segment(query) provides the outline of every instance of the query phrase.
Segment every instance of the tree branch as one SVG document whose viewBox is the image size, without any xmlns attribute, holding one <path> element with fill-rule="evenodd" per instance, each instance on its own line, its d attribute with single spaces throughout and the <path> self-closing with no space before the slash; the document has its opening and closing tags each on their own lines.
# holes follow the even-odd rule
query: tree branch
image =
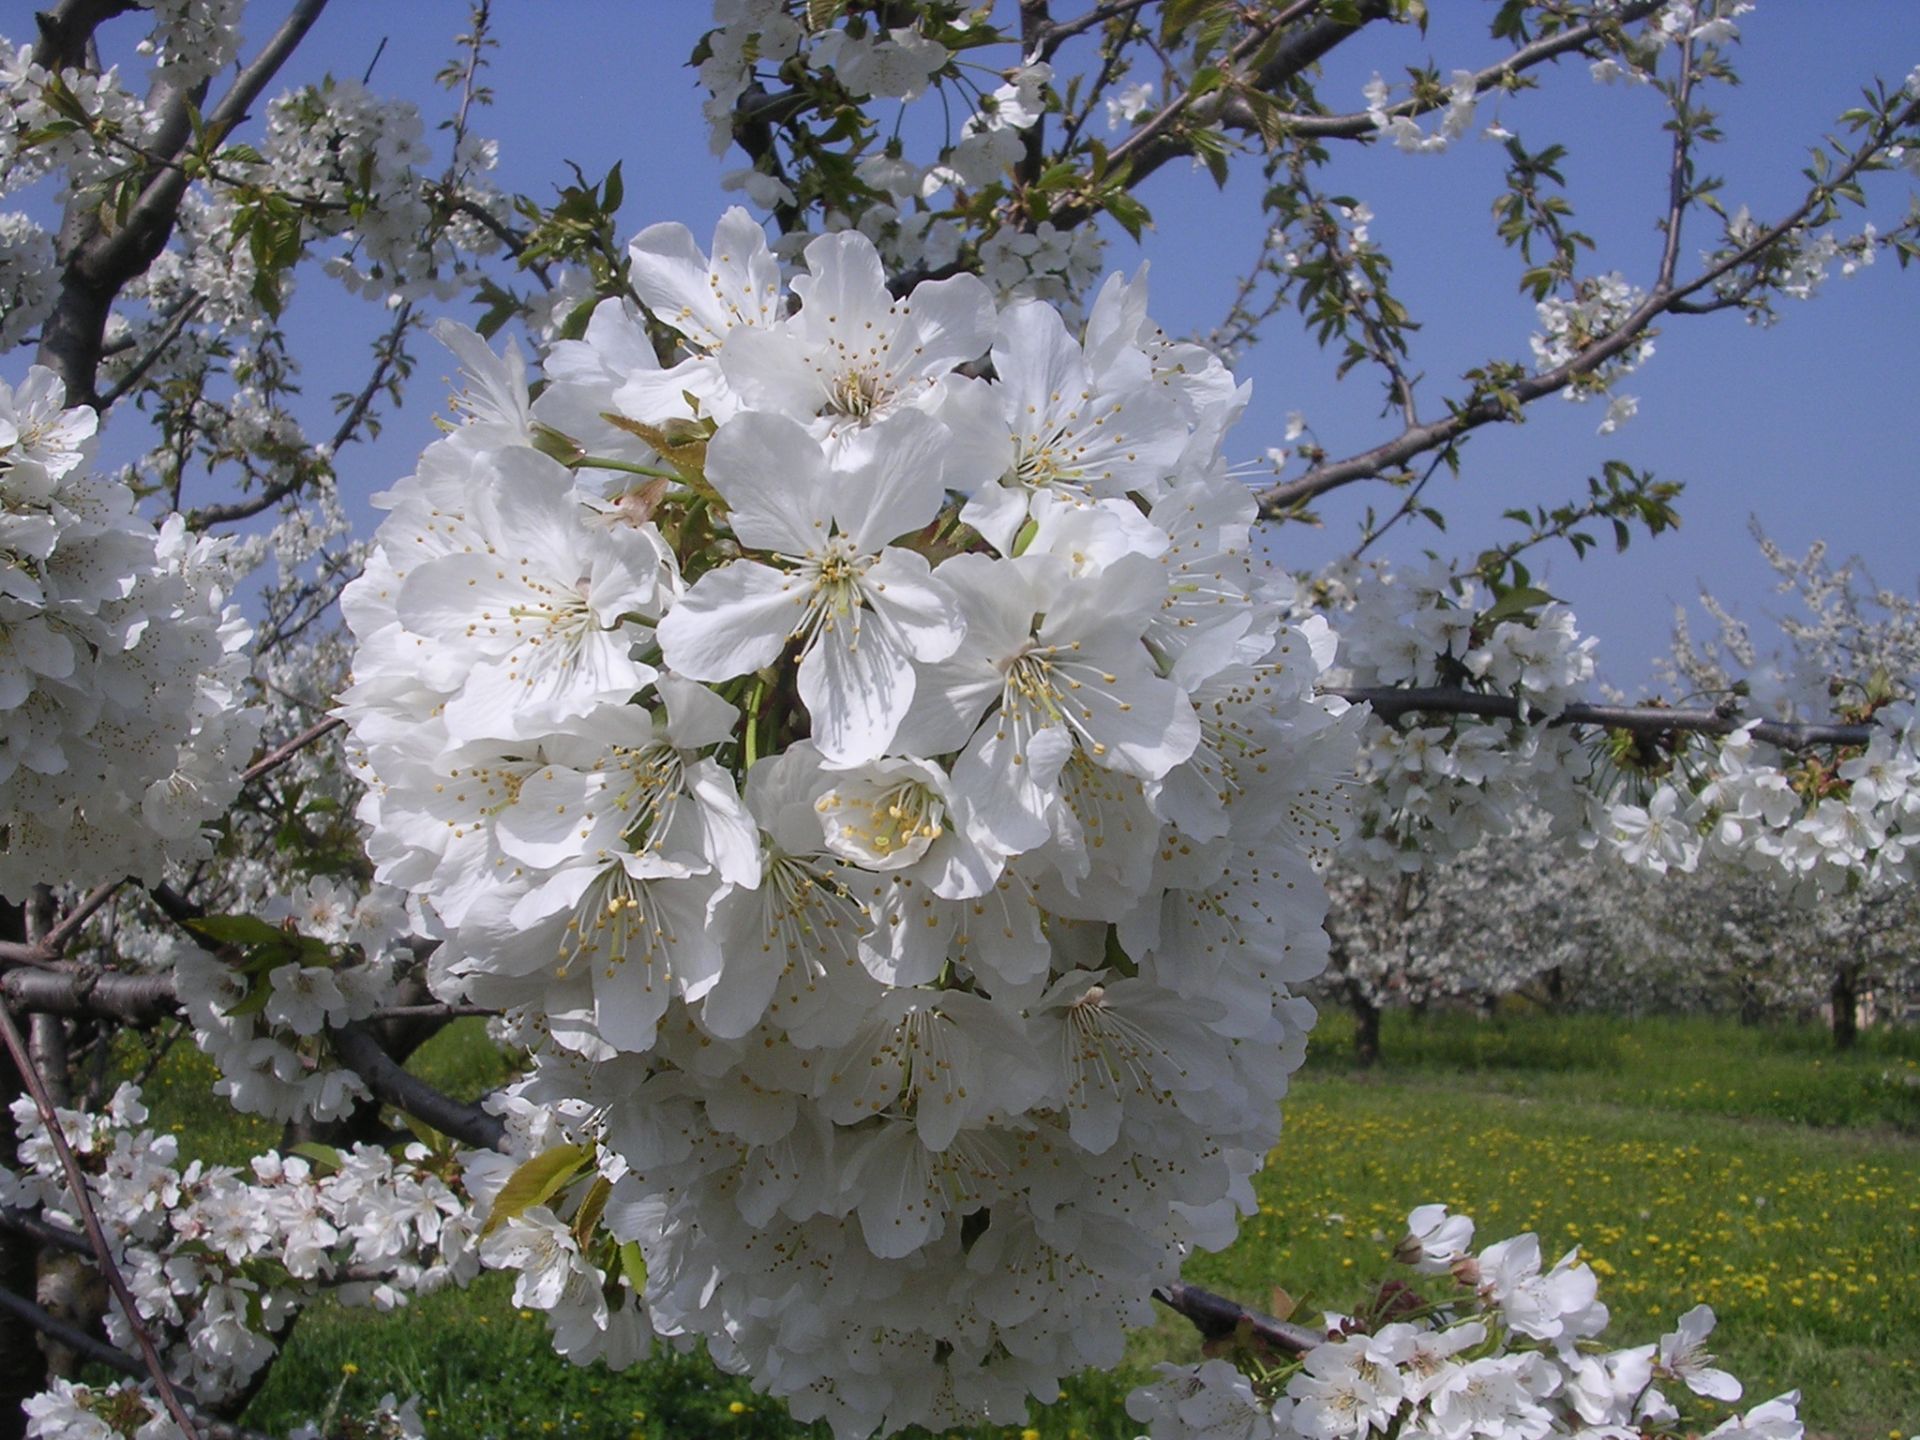
<svg viewBox="0 0 1920 1440">
<path fill-rule="evenodd" d="M 12 1010 L 72 1017 L 108 1017 L 131 1026 L 148 1026 L 180 1011 L 172 972 L 132 975 L 105 970 L 95 966 L 40 969 L 16 968 L 0 976 L 0 997 Z"/>
<path fill-rule="evenodd" d="M 53 970 L 16 969 L 0 977 L 0 993 L 9 1007 L 23 1011 L 71 1016 L 106 1016 L 134 1025 L 149 1024 L 179 1012 L 174 974 L 128 975 L 88 968 Z M 359 1074 L 375 1097 L 474 1147 L 499 1149 L 505 1132 L 503 1123 L 479 1106 L 453 1098 L 403 1069 L 361 1023 L 352 1023 L 327 1032 L 343 1065 Z M 375 1014 L 374 1019 L 444 1019 L 497 1013 L 480 1007 L 425 1005 L 393 1007 Z"/>
<path fill-rule="evenodd" d="M 137 7 L 138 0 L 62 0 L 59 4 L 35 14 L 38 35 L 31 62 L 51 71 L 77 67 L 85 61 L 87 48 L 99 24 Z"/>
<path fill-rule="evenodd" d="M 97 404 L 96 380 L 104 334 L 111 308 L 123 286 L 148 268 L 171 236 L 188 183 L 183 166 L 161 164 L 125 217 L 112 231 L 102 230 L 96 219 L 64 260 L 60 297 L 43 329 L 38 360 L 62 377 L 70 404 Z M 315 22 L 328 0 L 299 0 L 280 27 L 204 119 L 204 130 L 221 136 L 238 124 Z M 174 147 L 186 142 L 185 119 L 171 129 L 178 132 Z M 76 11 L 93 11 L 102 7 L 75 5 Z M 83 196 L 74 203 L 83 206 L 89 203 Z"/>
<path fill-rule="evenodd" d="M 242 784 L 249 784 L 284 765 L 302 750 L 341 726 L 345 722 L 337 717 L 331 717 L 310 727 L 252 763 L 242 774 Z"/>
<path fill-rule="evenodd" d="M 1180 1281 L 1176 1281 L 1152 1293 L 1154 1298 L 1191 1321 L 1207 1340 L 1231 1339 L 1245 1327 L 1248 1334 L 1272 1348 L 1290 1354 L 1304 1354 L 1327 1341 L 1325 1333 L 1285 1322 L 1265 1314 L 1247 1309 L 1224 1297 Z"/>
<path fill-rule="evenodd" d="M 1035 56 L 1042 61 L 1050 60 L 1067 40 L 1112 20 L 1133 15 L 1146 6 L 1151 0 L 1105 0 L 1084 14 L 1070 19 L 1050 23 L 1041 35 Z"/>
<path fill-rule="evenodd" d="M 401 348 L 416 311 L 410 300 L 399 307 L 395 322 L 375 346 L 376 363 L 367 381 L 348 407 L 328 444 L 329 459 L 356 437 L 381 389 L 389 383 L 389 375 L 403 353 Z M 303 487 L 316 476 L 316 470 L 304 464 L 294 464 L 286 476 L 247 499 L 199 508 L 186 517 L 189 529 L 200 530 L 216 524 L 230 523 L 256 516 Z"/>
<path fill-rule="evenodd" d="M 1531 43 L 1475 73 L 1474 84 L 1476 96 L 1502 85 L 1507 75 L 1519 73 L 1580 48 L 1599 36 L 1606 29 L 1639 20 L 1659 10 L 1666 0 L 1635 0 L 1615 13 Z M 1292 134 L 1316 138 L 1364 138 L 1378 131 L 1372 112 L 1363 111 L 1334 115 L 1286 114 L 1275 118 Z M 1386 117 L 1414 117 L 1441 108 L 1441 102 L 1408 99 L 1383 110 Z"/>
<path fill-rule="evenodd" d="M 1515 697 L 1440 687 L 1330 687 L 1319 693 L 1372 706 L 1376 715 L 1390 722 L 1409 714 L 1471 715 L 1489 719 L 1521 720 L 1555 726 L 1588 725 L 1643 734 L 1694 733 L 1728 735 L 1751 723 L 1755 738 L 1783 749 L 1797 751 L 1821 745 L 1856 747 L 1868 745 L 1877 726 L 1773 721 L 1750 722 L 1736 713 L 1720 710 L 1571 704 L 1553 712 Z"/>
<path fill-rule="evenodd" d="M 1812 212 L 1848 185 L 1900 129 L 1920 119 L 1920 98 L 1888 117 L 1835 174 L 1813 186 L 1799 205 L 1784 218 L 1683 285 L 1655 288 L 1615 329 L 1557 367 L 1518 379 L 1507 391 L 1457 405 L 1446 418 L 1405 429 L 1399 436 L 1347 459 L 1319 464 L 1299 477 L 1256 492 L 1263 518 L 1277 518 L 1330 490 L 1395 469 L 1417 455 L 1452 442 L 1469 431 L 1492 422 L 1511 419 L 1515 409 L 1560 390 L 1634 346 L 1652 322 L 1741 265 L 1753 262 L 1799 226 Z"/>
<path fill-rule="evenodd" d="M 1692 38 L 1690 34 L 1682 37 L 1679 43 L 1680 71 L 1672 103 L 1674 115 L 1672 152 L 1669 168 L 1669 193 L 1664 225 L 1664 237 L 1655 286 L 1657 291 L 1671 288 L 1677 267 L 1682 224 L 1690 196 L 1692 128 L 1689 107 L 1694 79 Z"/>
<path fill-rule="evenodd" d="M 476 1148 L 504 1149 L 505 1123 L 476 1105 L 457 1101 L 401 1068 L 361 1024 L 351 1023 L 327 1032 L 340 1059 L 359 1074 L 375 1097 L 418 1118 L 439 1131 Z"/>
<path fill-rule="evenodd" d="M 98 398 L 96 409 L 104 413 L 132 390 L 178 337 L 206 301 L 203 295 L 195 294 L 177 306 L 158 337 L 113 386 Z"/>
<path fill-rule="evenodd" d="M 26 1237 L 45 1248 L 60 1249 L 84 1256 L 92 1256 L 91 1248 L 81 1234 L 52 1224 L 36 1216 L 30 1215 L 11 1206 L 0 1205 L 0 1226 Z"/>
</svg>

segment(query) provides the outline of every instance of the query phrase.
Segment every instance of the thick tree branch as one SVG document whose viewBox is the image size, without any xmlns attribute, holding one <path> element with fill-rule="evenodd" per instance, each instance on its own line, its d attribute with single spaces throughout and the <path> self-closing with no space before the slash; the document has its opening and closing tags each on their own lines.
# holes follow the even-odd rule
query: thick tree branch
<svg viewBox="0 0 1920 1440">
<path fill-rule="evenodd" d="M 0 998 L 13 1010 L 71 1017 L 101 1017 L 114 1019 L 130 1026 L 148 1026 L 180 1011 L 172 972 L 130 975 L 90 966 L 47 969 L 16 968 L 0 976 Z"/>
<path fill-rule="evenodd" d="M 359 1074 L 376 1098 L 412 1115 L 445 1134 L 476 1148 L 503 1149 L 505 1123 L 478 1106 L 457 1101 L 401 1068 L 360 1024 L 349 1024 L 327 1032 L 335 1050 L 344 1063 Z"/>
<path fill-rule="evenodd" d="M 58 4 L 35 15 L 38 34 L 32 58 L 33 63 L 51 71 L 80 66 L 86 59 L 87 47 L 99 25 L 118 15 L 137 8 L 138 0 L 63 0 Z"/>
<path fill-rule="evenodd" d="M 1290 1354 L 1303 1354 L 1324 1343 L 1328 1337 L 1323 1333 L 1250 1310 L 1224 1297 L 1180 1281 L 1175 1282 L 1154 1292 L 1154 1298 L 1191 1321 L 1207 1340 L 1230 1340 L 1245 1327 L 1246 1334 L 1272 1348 Z"/>
</svg>

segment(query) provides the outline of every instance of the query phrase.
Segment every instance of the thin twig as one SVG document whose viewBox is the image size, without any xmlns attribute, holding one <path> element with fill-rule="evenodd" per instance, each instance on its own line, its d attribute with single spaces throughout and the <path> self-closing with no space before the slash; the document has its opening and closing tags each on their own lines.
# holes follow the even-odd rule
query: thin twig
<svg viewBox="0 0 1920 1440">
<path fill-rule="evenodd" d="M 1563 389 L 1632 347 L 1653 321 L 1739 266 L 1754 261 L 1799 226 L 1814 210 L 1846 187 L 1901 129 L 1920 118 L 1920 98 L 1886 119 L 1835 174 L 1813 186 L 1798 206 L 1765 231 L 1679 287 L 1656 287 L 1617 327 L 1559 366 L 1516 380 L 1504 395 L 1490 395 L 1455 405 L 1445 418 L 1407 428 L 1397 437 L 1346 459 L 1321 463 L 1297 478 L 1268 487 L 1257 494 L 1263 518 L 1276 518 L 1329 491 L 1354 482 L 1375 477 L 1483 425 L 1511 418 L 1513 404 L 1523 405 Z"/>
<path fill-rule="evenodd" d="M 71 1150 L 45 1084 L 7 1007 L 0 1005 L 0 1031 L 58 1157 L 98 1265 L 119 1304 L 162 1401 L 187 1440 L 199 1440 L 201 1432 L 178 1396 L 154 1341 L 141 1320 L 138 1305 L 115 1262 L 110 1245 L 88 1195 L 85 1177 Z"/>
<path fill-rule="evenodd" d="M 159 336 L 143 355 L 139 357 L 117 383 L 99 398 L 95 407 L 97 411 L 103 413 L 111 408 L 134 388 L 176 339 L 205 303 L 205 296 L 196 293 L 176 307 Z"/>
<path fill-rule="evenodd" d="M 1506 76 L 1524 71 L 1589 43 L 1605 29 L 1636 21 L 1660 9 L 1665 0 L 1636 0 L 1631 4 L 1604 17 L 1535 41 L 1473 74 L 1476 96 L 1503 84 Z M 1409 98 L 1379 112 L 1365 111 L 1334 115 L 1288 114 L 1276 117 L 1276 122 L 1294 134 L 1319 138 L 1362 138 L 1377 133 L 1376 112 L 1389 118 L 1414 117 L 1436 110 L 1447 102 Z"/>
<path fill-rule="evenodd" d="M 241 775 L 242 785 L 249 784 L 284 765 L 302 750 L 344 724 L 340 717 L 330 717 L 307 729 L 263 756 L 248 767 Z"/>
<path fill-rule="evenodd" d="M 48 930 L 41 942 L 52 957 L 57 957 L 98 910 L 128 881 L 124 877 L 98 886 Z"/>
<path fill-rule="evenodd" d="M 1672 285 L 1678 261 L 1683 220 L 1690 197 L 1688 183 L 1692 170 L 1691 155 L 1692 131 L 1688 112 L 1694 77 L 1692 35 L 1682 36 L 1679 46 L 1679 73 L 1673 102 L 1674 138 L 1669 169 L 1669 191 L 1662 252 L 1657 272 L 1656 289 L 1665 290 Z"/>
</svg>

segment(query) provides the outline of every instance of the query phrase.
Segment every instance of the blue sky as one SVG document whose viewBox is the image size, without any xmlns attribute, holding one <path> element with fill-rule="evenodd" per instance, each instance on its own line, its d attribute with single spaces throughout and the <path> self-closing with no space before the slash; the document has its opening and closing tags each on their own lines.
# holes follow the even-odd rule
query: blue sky
<svg viewBox="0 0 1920 1440">
<path fill-rule="evenodd" d="M 1881 585 L 1912 594 L 1920 568 L 1916 419 L 1920 395 L 1920 279 L 1884 260 L 1757 331 L 1732 314 L 1672 321 L 1658 338 L 1654 360 L 1621 387 L 1640 398 L 1640 416 L 1611 437 L 1595 435 L 1602 408 L 1549 399 L 1532 407 L 1527 425 L 1481 430 L 1466 448 L 1464 473 L 1429 490 L 1450 520 L 1446 535 L 1404 527 L 1387 553 L 1469 555 L 1512 536 L 1499 511 L 1584 494 L 1584 478 L 1611 457 L 1687 482 L 1681 532 L 1576 563 L 1562 550 L 1538 570 L 1601 640 L 1602 676 L 1633 691 L 1667 645 L 1673 609 L 1708 584 L 1760 629 L 1784 607 L 1747 532 L 1749 516 L 1791 551 L 1823 536 L 1839 555 L 1858 554 Z M 707 0 L 498 0 L 492 82 L 498 101 L 475 128 L 500 140 L 502 187 L 549 199 L 571 159 L 591 176 L 624 161 L 624 229 L 679 218 L 703 238 L 731 197 L 718 180 L 740 157 L 712 158 L 687 53 L 709 21 Z M 1327 179 L 1330 189 L 1366 200 L 1376 215 L 1371 233 L 1395 260 L 1396 289 L 1423 325 L 1412 352 L 1428 412 L 1437 413 L 1463 369 L 1495 356 L 1524 357 L 1535 316 L 1488 218 L 1504 160 L 1498 144 L 1468 139 L 1443 156 L 1407 156 L 1386 147 L 1343 146 Z M 1920 5 L 1911 0 L 1849 0 L 1843 7 L 1766 0 L 1743 21 L 1742 88 L 1714 90 L 1728 139 L 1703 164 L 1726 178 L 1725 201 L 1767 218 L 1798 198 L 1805 152 L 1875 73 L 1897 83 L 1920 59 Z M 1560 140 L 1578 224 L 1599 242 L 1588 268 L 1645 280 L 1655 261 L 1666 152 L 1657 95 L 1592 84 L 1580 64 L 1549 76 L 1544 92 L 1503 99 L 1497 115 L 1531 146 Z M 1258 167 L 1249 163 L 1224 192 L 1184 165 L 1167 166 L 1141 190 L 1157 221 L 1141 246 L 1117 234 L 1107 257 L 1119 269 L 1151 261 L 1155 317 L 1172 333 L 1205 330 L 1220 317 L 1261 233 Z M 373 88 L 418 99 L 432 123 L 447 107 L 433 80 L 466 13 L 457 0 L 335 0 L 285 73 L 292 82 L 372 71 Z M 1336 382 L 1332 359 L 1283 314 L 1240 366 L 1256 395 L 1233 448 L 1248 460 L 1280 441 L 1287 413 L 1301 410 L 1332 454 L 1352 453 L 1388 436 L 1377 385 L 1361 372 Z M 1367 77 L 1431 59 L 1443 71 L 1487 63 L 1499 52 L 1483 31 L 1492 0 L 1440 0 L 1427 38 L 1407 29 L 1336 52 L 1321 92 L 1329 105 L 1357 110 Z M 291 312 L 320 429 L 326 396 L 350 386 L 385 312 L 312 279 Z M 428 346 L 408 405 L 377 442 L 340 457 L 352 508 L 406 470 L 426 440 L 452 364 Z M 1277 559 L 1310 565 L 1351 548 L 1363 505 L 1391 506 L 1393 497 L 1356 485 L 1323 501 L 1324 530 L 1288 526 L 1271 538 Z M 1905 211 L 1911 176 L 1880 177 L 1872 211 L 1885 225 Z M 267 35 L 285 0 L 256 0 L 248 20 L 250 43 Z M 8 0 L 5 30 L 27 34 L 29 6 Z M 1710 237 L 1701 226 L 1683 249 L 1683 269 Z"/>
</svg>

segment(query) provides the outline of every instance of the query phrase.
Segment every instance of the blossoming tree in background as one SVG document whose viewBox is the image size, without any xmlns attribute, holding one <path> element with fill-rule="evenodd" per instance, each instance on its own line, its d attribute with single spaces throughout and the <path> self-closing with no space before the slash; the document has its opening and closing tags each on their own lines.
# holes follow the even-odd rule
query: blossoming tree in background
<svg viewBox="0 0 1920 1440">
<path fill-rule="evenodd" d="M 1471 1221 L 1420 1209 L 1400 1254 L 1422 1278 L 1313 1329 L 1267 1320 L 1179 1282 L 1186 1254 L 1231 1243 L 1315 1014 L 1299 990 L 1327 967 L 1330 892 L 1344 984 L 1364 988 L 1388 944 L 1352 922 L 1505 845 L 1587 847 L 1646 874 L 1724 867 L 1819 915 L 1903 895 L 1918 816 L 1910 643 L 1799 637 L 1835 707 L 1747 709 L 1736 677 L 1688 650 L 1681 666 L 1704 706 L 1592 701 L 1592 642 L 1526 568 L 1533 549 L 1673 525 L 1677 487 L 1619 467 L 1470 561 L 1399 571 L 1364 554 L 1387 527 L 1438 520 L 1423 491 L 1475 432 L 1551 395 L 1604 400 L 1616 426 L 1657 325 L 1809 295 L 1828 271 L 1916 250 L 1891 172 L 1920 146 L 1920 77 L 1877 81 L 1780 216 L 1724 212 L 1699 165 L 1745 6 L 1721 0 L 1512 0 L 1494 12 L 1496 64 L 1370 85 L 1349 113 L 1316 92 L 1317 61 L 1425 16 L 1417 0 L 971 6 L 721 0 L 696 56 L 716 148 L 747 156 L 710 243 L 673 223 L 618 238 L 619 171 L 543 205 L 497 192 L 475 124 L 492 40 L 481 3 L 449 67 L 441 145 L 414 106 L 339 80 L 266 97 L 326 3 L 300 0 L 250 49 L 239 5 L 64 0 L 0 69 L 0 189 L 60 207 L 0 216 L 1 335 L 18 364 L 0 395 L 0 884 L 12 1130 L 0 1190 L 9 1381 L 31 1434 L 221 1434 L 262 1381 L 301 1306 L 322 1293 L 380 1308 L 501 1268 L 571 1361 L 619 1366 L 692 1344 L 841 1435 L 1022 1416 L 1072 1371 L 1117 1363 L 1156 1295 L 1238 1348 L 1135 1395 L 1152 1435 L 1681 1433 L 1739 1388 L 1706 1354 L 1707 1312 L 1651 1343 L 1606 1350 L 1593 1272 L 1522 1235 L 1470 1254 Z M 1671 110 L 1671 180 L 1658 257 L 1646 276 L 1584 275 L 1550 152 L 1501 134 L 1511 164 L 1495 211 L 1540 313 L 1530 362 L 1492 359 L 1435 404 L 1406 366 L 1410 324 L 1359 207 L 1327 188 L 1343 144 L 1438 151 L 1475 128 L 1478 103 L 1574 73 L 1652 85 Z M 1106 252 L 1148 224 L 1153 172 L 1181 160 L 1265 169 L 1264 249 L 1212 346 L 1169 337 Z M 1247 396 L 1224 357 L 1291 306 L 1340 359 L 1385 381 L 1390 434 L 1351 457 L 1299 444 L 1251 488 L 1232 462 Z M 235 1107 L 285 1123 L 286 1145 L 239 1172 L 183 1158 L 112 1074 L 160 1026 L 192 1034 Z M 383 491 L 378 533 L 350 535 L 339 490 L 433 322 L 462 367 L 457 422 Z M 386 303 L 389 324 L 329 434 L 301 425 L 284 316 L 299 287 L 333 283 Z M 484 1014 L 519 1075 L 488 1097 L 445 1096 L 405 1069 L 413 1049 L 457 1016 Z M 1383 486 L 1349 560 L 1309 575 L 1284 569 L 1286 525 L 1339 491 Z M 127 1373 L 111 1390 L 50 1372 L 34 1336 Z M 94 1266 L 110 1295 L 56 1315 L 45 1279 Z M 1490 933 L 1499 989 L 1559 961 Z M 1786 1399 L 1729 1422 L 1727 1433 L 1798 1434 Z M 115 471 L 96 458 L 99 425 L 148 445 Z M 139 67 L 101 68 L 99 42 L 144 33 Z M 370 1425 L 415 1434 L 419 1417 L 392 1396 Z"/>
</svg>

